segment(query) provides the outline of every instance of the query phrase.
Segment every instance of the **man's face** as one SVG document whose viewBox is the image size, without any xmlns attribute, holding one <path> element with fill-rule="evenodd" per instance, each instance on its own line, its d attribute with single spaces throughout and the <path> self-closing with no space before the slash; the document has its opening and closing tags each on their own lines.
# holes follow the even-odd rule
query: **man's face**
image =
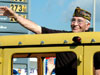
<svg viewBox="0 0 100 75">
<path fill-rule="evenodd" d="M 86 19 L 85 19 L 81 17 L 73 17 L 71 21 L 71 24 L 72 32 L 84 32 L 89 29 L 90 23 L 86 23 Z"/>
</svg>

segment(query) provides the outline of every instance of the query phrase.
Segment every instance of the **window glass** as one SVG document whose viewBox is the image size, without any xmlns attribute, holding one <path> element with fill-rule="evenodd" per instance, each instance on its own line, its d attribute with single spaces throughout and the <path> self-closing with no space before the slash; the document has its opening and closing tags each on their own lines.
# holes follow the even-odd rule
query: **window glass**
<svg viewBox="0 0 100 75">
<path fill-rule="evenodd" d="M 17 75 L 37 75 L 37 58 L 13 58 L 13 74 L 15 75 L 19 74 Z"/>
<path fill-rule="evenodd" d="M 43 61 L 44 73 L 43 71 L 44 75 L 47 75 L 48 69 L 52 69 L 52 66 L 54 68 L 52 72 L 52 75 L 56 75 L 55 72 L 55 67 L 56 61 L 56 57 L 46 57 L 46 59 L 45 57 Z"/>
</svg>

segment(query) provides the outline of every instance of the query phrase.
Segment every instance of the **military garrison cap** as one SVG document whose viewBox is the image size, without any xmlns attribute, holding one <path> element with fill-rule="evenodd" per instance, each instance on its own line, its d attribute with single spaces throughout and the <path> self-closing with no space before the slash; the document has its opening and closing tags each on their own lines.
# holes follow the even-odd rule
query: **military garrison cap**
<svg viewBox="0 0 100 75">
<path fill-rule="evenodd" d="M 77 7 L 74 12 L 73 17 L 82 17 L 90 21 L 91 19 L 91 13 L 85 10 L 80 8 L 81 7 Z"/>
</svg>

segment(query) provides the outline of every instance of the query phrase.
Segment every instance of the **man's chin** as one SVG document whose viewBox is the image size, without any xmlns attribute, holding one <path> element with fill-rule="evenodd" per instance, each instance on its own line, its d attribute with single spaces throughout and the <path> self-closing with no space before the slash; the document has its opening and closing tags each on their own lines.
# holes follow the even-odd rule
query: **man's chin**
<svg viewBox="0 0 100 75">
<path fill-rule="evenodd" d="M 71 31 L 75 33 L 80 32 L 79 30 L 73 30 Z"/>
</svg>

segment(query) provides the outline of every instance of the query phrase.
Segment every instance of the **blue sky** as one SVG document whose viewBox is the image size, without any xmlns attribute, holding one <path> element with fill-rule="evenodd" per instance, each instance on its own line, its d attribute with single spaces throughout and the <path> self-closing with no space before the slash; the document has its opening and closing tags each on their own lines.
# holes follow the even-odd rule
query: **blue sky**
<svg viewBox="0 0 100 75">
<path fill-rule="evenodd" d="M 31 4 L 30 7 L 31 5 L 30 14 L 30 20 L 31 20 L 41 26 L 42 26 L 53 29 L 64 30 L 70 31 L 71 30 L 70 27 L 70 21 L 72 17 L 74 10 L 77 6 L 81 7 L 83 9 L 90 11 L 92 14 L 93 16 L 93 0 L 31 0 Z M 99 16 L 100 11 L 97 9 L 100 9 L 99 5 L 100 1 L 100 0 L 97 1 L 96 10 L 97 8 L 96 15 L 96 31 L 100 31 L 100 21 L 99 23 L 100 15 Z M 91 28 L 92 26 L 92 20 L 91 22 Z"/>
</svg>

